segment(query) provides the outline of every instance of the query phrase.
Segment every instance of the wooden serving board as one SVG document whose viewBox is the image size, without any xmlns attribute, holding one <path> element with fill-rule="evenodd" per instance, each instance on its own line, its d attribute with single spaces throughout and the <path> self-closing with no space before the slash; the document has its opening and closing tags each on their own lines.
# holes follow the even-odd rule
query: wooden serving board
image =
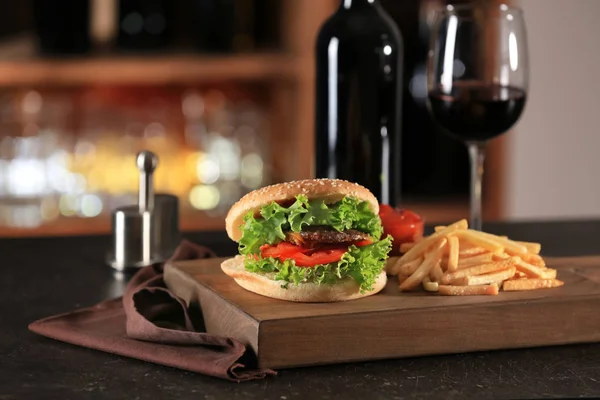
<svg viewBox="0 0 600 400">
<path fill-rule="evenodd" d="M 170 263 L 165 267 L 165 281 L 169 288 L 190 305 L 200 303 L 207 332 L 236 338 L 247 344 L 255 353 L 259 367 L 277 368 L 429 355 L 600 341 L 600 257 L 546 259 L 549 267 L 558 269 L 558 278 L 566 282 L 563 287 L 523 292 L 502 292 L 497 296 L 478 296 L 448 297 L 423 292 L 399 293 L 395 277 L 389 278 L 387 287 L 380 293 L 363 299 L 334 303 L 296 303 L 264 297 L 245 290 L 221 271 L 220 264 L 224 259 L 195 260 Z"/>
</svg>

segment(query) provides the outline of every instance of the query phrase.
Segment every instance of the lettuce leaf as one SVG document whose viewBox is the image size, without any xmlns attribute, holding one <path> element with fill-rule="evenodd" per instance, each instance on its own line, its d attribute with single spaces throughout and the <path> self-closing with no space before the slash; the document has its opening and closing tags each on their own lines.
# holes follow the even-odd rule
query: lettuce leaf
<svg viewBox="0 0 600 400">
<path fill-rule="evenodd" d="M 391 247 L 391 235 L 384 239 L 363 247 L 350 246 L 349 250 L 344 254 L 339 262 L 317 266 L 309 268 L 296 266 L 293 260 L 288 259 L 283 262 L 273 258 L 247 257 L 245 261 L 245 268 L 251 272 L 267 274 L 273 274 L 272 279 L 282 281 L 282 286 L 287 288 L 289 284 L 299 284 L 307 282 L 312 282 L 318 284 L 332 284 L 343 278 L 350 277 L 359 284 L 361 294 L 372 289 L 376 279 L 383 269 Z"/>
<path fill-rule="evenodd" d="M 295 202 L 290 206 L 286 208 L 274 202 L 264 205 L 260 212 L 260 217 L 256 218 L 252 212 L 246 214 L 242 228 L 242 237 L 239 242 L 239 250 L 241 254 L 258 254 L 260 247 L 264 244 L 276 244 L 285 239 L 285 231 L 301 232 L 304 227 L 320 225 L 330 226 L 339 231 L 354 229 L 367 233 L 377 241 L 383 233 L 380 217 L 372 211 L 368 202 L 358 200 L 351 197 L 346 197 L 334 204 L 326 204 L 321 200 L 308 201 L 307 197 L 303 195 L 298 195 Z"/>
</svg>

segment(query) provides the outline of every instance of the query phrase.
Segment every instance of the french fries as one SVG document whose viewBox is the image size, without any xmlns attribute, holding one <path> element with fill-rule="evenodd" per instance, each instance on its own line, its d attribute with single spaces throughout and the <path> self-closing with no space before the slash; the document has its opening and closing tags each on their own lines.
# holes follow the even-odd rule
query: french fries
<svg viewBox="0 0 600 400">
<path fill-rule="evenodd" d="M 505 249 L 510 252 L 514 254 L 527 254 L 528 252 L 527 247 L 516 242 L 508 239 L 490 234 L 489 233 L 472 231 L 476 233 L 483 238 L 487 238 L 498 243 Z"/>
<path fill-rule="evenodd" d="M 392 256 L 387 258 L 386 263 L 384 268 L 386 273 L 389 275 L 397 275 L 398 273 L 394 268 L 394 267 L 396 263 L 399 259 L 400 258 L 396 256 Z"/>
<path fill-rule="evenodd" d="M 432 282 L 441 282 L 442 279 L 444 274 L 441 267 L 441 261 L 438 261 L 434 266 L 431 271 L 430 274 L 430 278 Z"/>
<path fill-rule="evenodd" d="M 557 273 L 558 272 L 554 269 L 553 269 L 547 268 L 549 269 L 545 269 L 543 273 L 541 278 L 544 279 L 556 279 Z"/>
<path fill-rule="evenodd" d="M 477 265 L 466 268 L 450 273 L 445 274 L 442 279 L 442 283 L 448 284 L 458 279 L 467 277 L 472 276 L 482 275 L 506 269 L 511 267 L 517 263 L 517 257 L 512 257 L 505 260 L 494 262 L 490 262 Z"/>
<path fill-rule="evenodd" d="M 399 248 L 401 253 L 405 253 L 409 251 L 412 247 L 414 247 L 416 243 L 414 242 L 409 242 L 405 243 L 402 243 Z"/>
<path fill-rule="evenodd" d="M 533 290 L 537 289 L 550 288 L 562 286 L 565 283 L 556 279 L 520 279 L 516 280 L 508 280 L 503 283 L 503 291 L 514 291 Z"/>
<path fill-rule="evenodd" d="M 459 249 L 459 241 L 456 236 L 452 236 L 448 239 L 449 241 L 449 248 L 447 266 L 447 270 L 450 272 L 455 271 L 458 267 L 459 258 L 460 254 Z"/>
<path fill-rule="evenodd" d="M 422 282 L 423 289 L 426 291 L 431 292 L 438 292 L 439 288 L 439 286 L 438 282 L 433 282 L 428 278 L 430 277 L 425 277 Z"/>
<path fill-rule="evenodd" d="M 399 274 L 404 275 L 408 275 L 406 276 L 413 274 L 421 264 L 423 260 L 421 257 L 417 259 L 405 264 L 398 264 L 398 265 L 397 269 Z"/>
<path fill-rule="evenodd" d="M 426 276 L 428 276 L 431 270 L 435 264 L 439 262 L 443 250 L 446 244 L 447 240 L 446 238 L 441 238 L 437 243 L 434 250 L 429 253 L 421 264 L 413 274 L 408 277 L 405 281 L 400 284 L 399 288 L 402 290 L 412 290 L 418 286 Z"/>
<path fill-rule="evenodd" d="M 398 274 L 398 281 L 399 285 L 403 283 L 408 277 L 408 275 L 404 275 L 400 274 L 399 276 Z"/>
<path fill-rule="evenodd" d="M 408 275 L 412 274 L 418 265 L 420 265 L 419 260 L 423 261 L 422 258 L 417 259 L 410 263 L 404 264 L 399 263 L 399 257 L 395 256 L 388 258 L 386 262 L 385 270 L 388 275 L 400 275 L 404 274 Z M 416 262 L 417 266 L 413 266 Z"/>
<path fill-rule="evenodd" d="M 543 268 L 537 267 L 526 262 L 520 259 L 516 262 L 517 269 L 528 277 L 535 278 L 542 278 L 545 274 L 546 270 Z"/>
<path fill-rule="evenodd" d="M 518 241 L 519 244 L 526 247 L 527 249 L 529 254 L 532 254 L 539 255 L 539 254 L 541 250 L 541 244 L 528 242 Z"/>
<path fill-rule="evenodd" d="M 459 286 L 439 285 L 438 292 L 441 295 L 447 295 L 451 296 L 462 295 L 498 295 L 498 285 L 495 283 L 489 285 L 467 286 Z"/>
<path fill-rule="evenodd" d="M 461 279 L 458 284 L 462 286 L 472 286 L 490 284 L 495 283 L 502 282 L 511 278 L 515 275 L 516 269 L 515 267 L 510 267 L 510 268 L 497 272 L 480 275 L 472 276 L 467 276 Z"/>
<path fill-rule="evenodd" d="M 509 251 L 505 252 L 510 255 L 517 255 L 524 261 L 530 264 L 540 267 L 545 267 L 545 263 L 542 257 L 537 254 L 517 254 Z"/>
<path fill-rule="evenodd" d="M 512 240 L 505 236 L 498 236 L 488 233 L 476 231 L 468 228 L 467 221 L 463 219 L 447 226 L 436 226 L 433 235 L 419 238 L 416 242 L 401 244 L 400 249 L 403 254 L 386 263 L 386 271 L 392 275 L 398 275 L 399 287 L 400 291 L 411 291 L 421 287 L 425 291 L 449 296 L 476 295 L 498 295 L 500 290 L 507 291 L 533 290 L 560 287 L 565 283 L 557 279 L 557 271 L 547 267 L 541 254 L 541 245 L 537 243 Z"/>
<path fill-rule="evenodd" d="M 501 252 L 504 250 L 504 247 L 498 242 L 480 235 L 477 235 L 477 231 L 467 230 L 456 231 L 456 234 L 459 238 L 477 245 L 492 253 Z"/>
<path fill-rule="evenodd" d="M 468 258 L 484 254 L 488 251 L 487 250 L 481 247 L 477 246 L 473 246 L 460 250 L 459 251 L 459 257 L 464 258 Z"/>
<path fill-rule="evenodd" d="M 493 261 L 493 253 L 486 253 L 471 257 L 459 259 L 458 264 L 458 269 L 465 268 L 470 266 L 481 265 L 481 264 L 488 263 Z"/>
<path fill-rule="evenodd" d="M 427 251 L 434 243 L 436 239 L 440 238 L 444 238 L 450 233 L 458 230 L 459 229 L 466 229 L 468 225 L 466 220 L 463 219 L 453 224 L 438 232 L 437 232 L 415 244 L 411 249 L 401 256 L 399 262 L 404 263 L 411 261 L 419 257 L 421 253 Z"/>
</svg>

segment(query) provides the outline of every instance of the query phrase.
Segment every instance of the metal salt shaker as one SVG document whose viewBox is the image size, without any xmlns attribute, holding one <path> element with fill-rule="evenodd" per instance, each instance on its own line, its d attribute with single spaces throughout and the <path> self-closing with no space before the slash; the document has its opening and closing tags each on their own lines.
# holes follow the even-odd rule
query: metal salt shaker
<svg viewBox="0 0 600 400">
<path fill-rule="evenodd" d="M 124 271 L 138 268 L 164 261 L 170 257 L 181 239 L 179 228 L 179 206 L 177 197 L 169 194 L 154 194 L 154 187 L 153 174 L 158 165 L 158 158 L 153 152 L 143 151 L 137 155 L 136 163 L 140 173 L 139 181 L 138 204 L 114 209 L 112 216 L 112 248 L 107 257 L 107 263 L 117 271 Z"/>
</svg>

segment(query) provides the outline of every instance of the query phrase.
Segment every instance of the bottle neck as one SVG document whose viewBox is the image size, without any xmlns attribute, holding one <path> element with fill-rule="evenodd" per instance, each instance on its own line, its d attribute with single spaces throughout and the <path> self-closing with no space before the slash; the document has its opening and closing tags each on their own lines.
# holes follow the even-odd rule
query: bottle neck
<svg viewBox="0 0 600 400">
<path fill-rule="evenodd" d="M 340 9 L 345 10 L 350 10 L 367 8 L 378 5 L 379 4 L 379 0 L 342 0 L 341 2 Z"/>
</svg>

